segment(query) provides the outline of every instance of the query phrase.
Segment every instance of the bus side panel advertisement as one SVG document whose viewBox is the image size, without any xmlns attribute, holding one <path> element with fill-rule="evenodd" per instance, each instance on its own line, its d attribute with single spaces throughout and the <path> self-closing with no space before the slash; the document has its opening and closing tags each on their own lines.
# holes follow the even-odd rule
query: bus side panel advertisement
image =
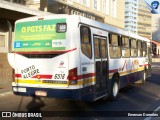
<svg viewBox="0 0 160 120">
<path fill-rule="evenodd" d="M 14 51 L 22 51 L 20 52 L 27 51 L 31 52 L 34 51 L 50 51 L 61 50 L 65 50 L 66 48 L 66 34 L 65 32 L 57 33 L 56 30 L 56 24 L 59 23 L 66 23 L 66 19 L 51 19 L 49 20 L 41 20 L 24 22 L 20 22 L 16 24 L 15 30 L 14 47 Z"/>
</svg>

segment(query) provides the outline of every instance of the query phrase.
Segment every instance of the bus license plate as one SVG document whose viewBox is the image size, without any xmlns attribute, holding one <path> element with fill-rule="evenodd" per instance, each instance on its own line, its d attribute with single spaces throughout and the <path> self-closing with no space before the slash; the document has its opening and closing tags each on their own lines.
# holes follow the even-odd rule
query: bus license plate
<svg viewBox="0 0 160 120">
<path fill-rule="evenodd" d="M 38 96 L 47 96 L 47 92 L 43 91 L 35 91 L 35 95 Z"/>
</svg>

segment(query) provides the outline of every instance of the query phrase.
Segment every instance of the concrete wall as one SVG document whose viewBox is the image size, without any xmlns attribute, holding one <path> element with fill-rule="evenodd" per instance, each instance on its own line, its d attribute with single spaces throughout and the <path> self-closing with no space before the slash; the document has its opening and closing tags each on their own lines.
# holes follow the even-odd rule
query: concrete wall
<svg viewBox="0 0 160 120">
<path fill-rule="evenodd" d="M 7 82 L 11 82 L 12 80 L 12 69 L 9 64 L 7 58 L 7 53 L 0 53 L 0 84 L 3 84 Z"/>
</svg>

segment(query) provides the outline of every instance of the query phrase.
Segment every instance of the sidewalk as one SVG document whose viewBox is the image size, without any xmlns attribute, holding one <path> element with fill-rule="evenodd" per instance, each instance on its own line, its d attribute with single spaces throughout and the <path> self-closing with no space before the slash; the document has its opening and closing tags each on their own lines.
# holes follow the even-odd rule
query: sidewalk
<svg viewBox="0 0 160 120">
<path fill-rule="evenodd" d="M 12 94 L 12 83 L 8 81 L 9 82 L 1 82 L 0 85 L 0 96 L 2 96 L 8 94 Z"/>
</svg>

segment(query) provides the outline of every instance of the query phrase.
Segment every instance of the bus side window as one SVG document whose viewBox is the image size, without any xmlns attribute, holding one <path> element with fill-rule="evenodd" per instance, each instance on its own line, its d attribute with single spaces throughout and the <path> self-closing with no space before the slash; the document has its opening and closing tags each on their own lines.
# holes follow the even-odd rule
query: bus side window
<svg viewBox="0 0 160 120">
<path fill-rule="evenodd" d="M 121 56 L 121 49 L 120 51 L 121 47 L 120 49 L 119 35 L 113 34 L 109 34 L 109 42 L 110 44 L 109 49 L 109 53 L 111 58 L 120 58 Z"/>
<path fill-rule="evenodd" d="M 138 48 L 138 57 L 143 57 L 143 50 L 142 45 L 142 41 L 138 41 L 138 46 L 137 44 Z"/>
<path fill-rule="evenodd" d="M 130 57 L 130 41 L 128 37 L 122 36 L 122 57 L 126 58 Z"/>
<path fill-rule="evenodd" d="M 146 57 L 147 53 L 147 43 L 144 41 L 142 45 L 143 53 L 143 57 Z"/>
<path fill-rule="evenodd" d="M 81 26 L 80 30 L 81 34 L 81 47 L 82 53 L 86 55 L 88 58 L 92 58 L 92 51 L 91 47 L 92 49 L 91 44 L 91 33 L 90 28 L 85 26 Z"/>
<path fill-rule="evenodd" d="M 137 48 L 137 43 L 136 39 L 131 39 L 131 57 L 137 57 L 137 51 L 138 53 Z"/>
</svg>

